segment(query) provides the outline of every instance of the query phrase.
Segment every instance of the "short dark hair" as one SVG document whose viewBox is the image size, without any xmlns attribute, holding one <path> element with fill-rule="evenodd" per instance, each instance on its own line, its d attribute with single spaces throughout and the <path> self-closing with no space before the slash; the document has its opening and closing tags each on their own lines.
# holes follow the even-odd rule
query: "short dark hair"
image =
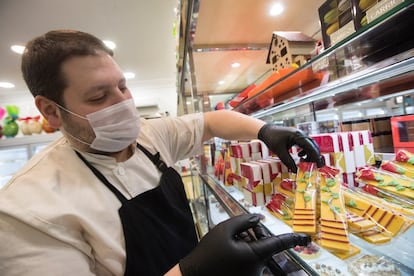
<svg viewBox="0 0 414 276">
<path fill-rule="evenodd" d="M 74 30 L 54 30 L 48 32 L 41 36 L 35 38 L 27 43 L 25 50 L 22 56 L 21 68 L 24 80 L 33 96 L 41 95 L 64 106 L 63 97 L 63 91 L 67 85 L 65 78 L 62 73 L 62 64 L 72 57 L 81 56 L 96 55 L 103 51 L 113 57 L 113 51 L 107 47 L 100 39 L 88 33 Z"/>
</svg>

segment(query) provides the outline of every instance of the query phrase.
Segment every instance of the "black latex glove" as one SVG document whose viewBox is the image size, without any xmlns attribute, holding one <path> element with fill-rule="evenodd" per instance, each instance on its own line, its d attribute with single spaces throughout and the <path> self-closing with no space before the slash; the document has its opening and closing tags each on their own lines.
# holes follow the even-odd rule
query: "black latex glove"
<svg viewBox="0 0 414 276">
<path fill-rule="evenodd" d="M 316 142 L 299 129 L 288 127 L 283 127 L 270 124 L 265 124 L 259 131 L 258 138 L 264 142 L 271 151 L 277 155 L 280 159 L 289 169 L 295 173 L 297 172 L 297 168 L 295 162 L 289 152 L 290 148 L 295 145 L 299 146 L 302 150 L 299 152 L 299 156 L 303 158 L 305 162 L 313 162 L 319 167 L 324 166 L 324 160 L 320 153 L 319 147 Z"/>
<path fill-rule="evenodd" d="M 266 237 L 258 229 L 260 216 L 248 214 L 234 217 L 227 220 L 219 224 L 206 234 L 194 250 L 179 262 L 180 269 L 183 276 L 227 276 L 231 275 L 244 276 L 253 276 L 260 275 L 264 267 L 266 261 L 273 255 L 279 252 L 298 245 L 308 245 L 311 241 L 310 237 L 304 234 L 292 233 Z M 250 228 L 255 229 L 258 233 L 257 240 L 247 242 L 242 234 L 246 232 Z"/>
</svg>

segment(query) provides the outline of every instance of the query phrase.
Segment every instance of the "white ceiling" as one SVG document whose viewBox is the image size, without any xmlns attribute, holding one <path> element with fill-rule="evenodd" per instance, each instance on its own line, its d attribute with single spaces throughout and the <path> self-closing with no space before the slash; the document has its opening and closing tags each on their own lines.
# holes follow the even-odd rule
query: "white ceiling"
<svg viewBox="0 0 414 276">
<path fill-rule="evenodd" d="M 179 0 L 0 0 L 0 81 L 9 81 L 17 86 L 13 89 L 0 88 L 0 106 L 7 104 L 18 104 L 24 113 L 36 112 L 32 103 L 32 99 L 22 79 L 20 71 L 20 56 L 9 49 L 12 44 L 24 44 L 29 40 L 52 29 L 76 29 L 92 33 L 102 39 L 112 40 L 116 43 L 115 58 L 125 71 L 133 71 L 136 75 L 136 79 L 127 81 L 138 106 L 158 105 L 161 112 L 167 111 L 172 115 L 177 115 L 177 81 L 176 58 L 177 39 L 173 35 L 173 23 L 176 18 L 174 8 L 179 7 Z M 253 82 L 269 68 L 265 63 L 267 52 L 266 46 L 270 43 L 272 31 L 300 31 L 309 36 L 319 37 L 318 8 L 324 0 L 200 0 L 197 22 L 193 42 L 195 48 L 229 47 L 255 45 L 262 45 L 262 50 L 209 51 L 198 53 L 194 52 L 194 72 L 198 93 L 221 96 L 235 93 L 242 90 Z M 282 2 L 285 6 L 285 13 L 277 17 L 272 17 L 267 13 L 274 2 Z M 230 62 L 239 61 L 242 65 L 235 70 L 230 68 Z M 223 79 L 228 81 L 224 86 L 217 86 L 217 81 Z M 22 114 L 22 116 L 31 116 L 36 114 Z"/>
<path fill-rule="evenodd" d="M 137 105 L 146 105 L 157 104 L 172 114 L 175 114 L 177 98 L 176 91 L 176 68 L 175 61 L 176 39 L 173 35 L 173 23 L 176 17 L 174 10 L 178 4 L 177 0 L 32 0 L 0 0 L 0 81 L 7 81 L 16 84 L 14 89 L 0 88 L 0 106 L 17 103 L 25 111 L 26 102 L 32 102 L 32 97 L 22 79 L 20 71 L 20 56 L 10 50 L 10 46 L 14 44 L 24 45 L 27 41 L 52 29 L 76 29 L 92 33 L 100 38 L 114 41 L 117 45 L 115 52 L 115 58 L 123 70 L 136 73 L 136 79 L 128 81 Z"/>
<path fill-rule="evenodd" d="M 199 96 L 209 95 L 211 107 L 219 101 L 225 101 L 234 96 L 234 92 L 240 92 L 252 83 L 256 83 L 263 79 L 263 75 L 271 69 L 271 65 L 266 63 L 267 55 L 273 32 L 278 31 L 298 31 L 315 39 L 321 39 L 318 9 L 325 0 L 200 0 L 199 8 L 195 16 L 196 26 L 192 32 L 193 62 L 192 83 L 188 82 L 185 88 L 185 95 L 195 94 Z M 271 16 L 269 12 L 274 3 L 280 3 L 286 8 L 280 16 Z M 233 62 L 238 62 L 242 65 L 237 68 L 230 67 Z M 195 82 L 196 91 L 190 91 Z M 220 80 L 224 80 L 224 84 L 219 84 Z M 186 78 L 190 79 L 190 74 L 187 74 Z"/>
</svg>

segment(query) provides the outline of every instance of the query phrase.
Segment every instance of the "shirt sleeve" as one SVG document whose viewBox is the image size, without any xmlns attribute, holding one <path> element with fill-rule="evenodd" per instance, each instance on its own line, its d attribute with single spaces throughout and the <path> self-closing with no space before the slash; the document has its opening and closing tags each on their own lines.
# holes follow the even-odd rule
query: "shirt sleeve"
<svg viewBox="0 0 414 276">
<path fill-rule="evenodd" d="M 16 276 L 19 275 L 31 276 L 46 275 L 66 276 L 79 275 L 86 276 L 95 275 L 94 270 L 94 265 L 89 257 L 75 248 L 44 233 L 22 222 L 4 214 L 0 213 L 0 275 Z"/>
<path fill-rule="evenodd" d="M 202 139 L 204 132 L 204 117 L 202 113 L 194 113 L 176 117 L 169 117 L 149 120 L 143 124 L 143 133 L 145 137 L 161 154 L 161 155 L 167 163 L 173 164 L 178 161 L 203 153 L 203 143 Z"/>
</svg>

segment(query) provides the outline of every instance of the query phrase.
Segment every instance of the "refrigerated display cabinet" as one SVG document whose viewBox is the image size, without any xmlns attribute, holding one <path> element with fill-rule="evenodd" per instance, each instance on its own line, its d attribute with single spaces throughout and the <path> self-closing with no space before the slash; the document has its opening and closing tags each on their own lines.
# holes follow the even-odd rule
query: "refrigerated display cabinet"
<svg viewBox="0 0 414 276">
<path fill-rule="evenodd" d="M 62 135 L 59 131 L 51 134 L 36 134 L 34 135 L 0 139 L 0 188 L 5 185 L 18 170 L 35 154 L 44 148 L 48 144 Z"/>
<path fill-rule="evenodd" d="M 200 173 L 197 168 L 191 172 L 193 185 L 194 197 L 191 201 L 191 205 L 193 212 L 197 231 L 200 239 L 213 227 L 219 223 L 233 216 L 245 214 L 249 212 L 260 213 L 264 215 L 263 223 L 269 235 L 286 233 L 291 232 L 288 228 L 282 226 L 275 231 L 271 232 L 270 226 L 271 222 L 275 220 L 265 213 L 260 211 L 247 208 L 240 193 L 233 187 L 225 187 L 207 174 Z M 317 275 L 312 270 L 308 264 L 294 254 L 289 250 L 275 254 L 272 258 L 266 262 L 266 266 L 263 275 L 295 275 L 299 276 L 304 275 Z"/>
<path fill-rule="evenodd" d="M 266 269 L 266 275 L 367 275 L 414 275 L 414 264 L 411 259 L 414 252 L 414 226 L 408 229 L 390 242 L 383 244 L 372 244 L 352 234 L 349 235 L 351 244 L 359 248 L 360 252 L 354 256 L 344 259 L 333 254 L 329 251 L 314 243 L 309 248 L 315 251 L 308 254 L 302 254 L 295 248 L 287 250 L 273 256 L 270 265 L 275 273 L 270 269 Z M 197 228 L 200 238 L 208 232 L 208 230 L 227 218 L 246 213 L 254 213 L 261 214 L 263 218 L 261 222 L 271 235 L 275 235 L 292 232 L 292 228 L 276 217 L 264 206 L 252 206 L 244 197 L 243 193 L 233 186 L 227 186 L 213 176 L 212 168 L 207 168 L 203 173 L 201 169 L 192 172 L 193 184 L 195 193 L 194 198 L 191 202 Z M 364 274 L 364 272 L 357 274 L 350 274 L 350 267 L 363 258 L 373 258 L 364 262 L 365 271 L 388 270 L 388 274 Z"/>
<path fill-rule="evenodd" d="M 341 42 L 333 46 L 301 67 L 284 76 L 253 96 L 242 101 L 234 110 L 270 122 L 281 122 L 285 124 L 291 120 L 292 126 L 301 122 L 293 120 L 306 118 L 310 121 L 320 122 L 325 112 L 344 107 L 350 104 L 359 104 L 350 108 L 349 113 L 361 111 L 365 117 L 376 115 L 374 108 L 371 113 L 367 111 L 371 104 L 385 102 L 393 107 L 383 116 L 400 116 L 414 113 L 414 106 L 406 103 L 412 102 L 414 91 L 414 33 L 411 29 L 414 22 L 414 1 L 404 1 L 400 6 L 385 14 L 372 23 L 351 35 Z M 361 250 L 354 256 L 343 259 L 318 246 L 318 254 L 312 258 L 306 258 L 293 249 L 285 251 L 283 257 L 293 261 L 302 272 L 312 275 L 358 275 L 352 272 L 354 267 L 358 266 L 371 274 L 360 273 L 360 275 L 414 275 L 414 230 L 411 226 L 387 243 L 381 244 L 371 244 L 353 234 L 350 235 L 350 242 Z M 198 223 L 204 225 L 204 229 L 208 229 L 225 218 L 245 212 L 261 213 L 265 218 L 263 223 L 272 235 L 292 231 L 292 229 L 269 212 L 265 206 L 251 206 L 247 204 L 242 192 L 232 186 L 226 186 L 214 176 L 212 169 L 206 168 L 197 177 L 205 192 L 196 200 L 198 207 L 196 215 Z M 346 120 L 344 113 L 337 118 L 340 122 Z M 307 81 L 306 84 L 300 81 L 304 76 Z M 379 274 L 378 270 L 384 270 L 386 274 Z"/>
</svg>

